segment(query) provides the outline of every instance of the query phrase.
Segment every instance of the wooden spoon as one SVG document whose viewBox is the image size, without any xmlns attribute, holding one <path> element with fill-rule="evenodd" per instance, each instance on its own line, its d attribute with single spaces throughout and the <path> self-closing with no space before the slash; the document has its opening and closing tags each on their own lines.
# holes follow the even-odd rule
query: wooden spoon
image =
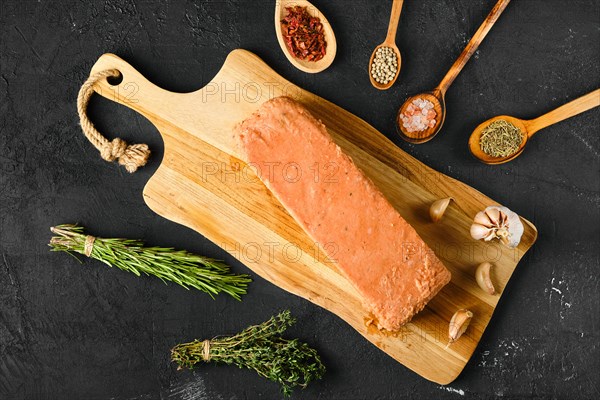
<svg viewBox="0 0 600 400">
<path fill-rule="evenodd" d="M 278 41 L 283 52 L 290 62 L 294 66 L 302 71 L 309 73 L 317 73 L 323 71 L 331 65 L 335 57 L 337 50 L 337 42 L 332 28 L 325 16 L 312 4 L 308 1 L 304 0 L 276 0 L 275 13 L 275 29 Z M 318 17 L 323 25 L 324 31 L 324 36 L 326 43 L 326 52 L 323 58 L 317 61 L 306 61 L 296 58 L 289 50 L 284 40 L 281 27 L 281 21 L 287 14 L 286 7 L 293 7 L 296 6 L 306 7 L 309 14 L 314 17 Z"/>
<path fill-rule="evenodd" d="M 401 61 L 401 55 L 396 44 L 396 34 L 400 16 L 403 4 L 403 0 L 393 0 L 392 9 L 389 24 L 387 35 L 384 41 L 374 49 L 369 61 L 369 66 L 368 70 L 371 84 L 376 88 L 380 90 L 385 90 L 391 87 L 395 82 L 400 73 Z M 392 49 L 396 55 L 398 64 L 394 78 L 389 82 L 385 84 L 376 82 L 371 74 L 371 68 L 376 52 L 380 47 L 388 47 Z"/>
<path fill-rule="evenodd" d="M 506 7 L 511 0 L 499 0 L 484 21 L 453 65 L 437 87 L 433 91 L 420 94 L 408 98 L 400 108 L 396 118 L 396 123 L 398 132 L 403 139 L 409 142 L 417 144 L 426 142 L 432 139 L 440 130 L 445 120 L 446 109 L 444 97 L 447 90 L 471 57 Z M 412 132 L 408 132 L 403 126 L 400 116 L 412 101 L 417 98 L 422 98 L 428 100 L 433 103 L 436 114 L 436 123 L 434 126 L 422 131 Z"/>
<path fill-rule="evenodd" d="M 529 139 L 538 131 L 549 126 L 598 106 L 600 106 L 600 88 L 586 95 L 572 101 L 552 111 L 532 120 L 524 120 L 509 116 L 496 116 L 482 123 L 474 130 L 469 139 L 469 148 L 472 154 L 478 159 L 484 163 L 489 164 L 501 164 L 512 160 L 519 156 L 523 151 Z M 493 157 L 483 152 L 480 147 L 480 140 L 483 129 L 496 120 L 505 120 L 520 129 L 523 135 L 523 140 L 518 149 L 514 154 L 506 157 Z"/>
</svg>

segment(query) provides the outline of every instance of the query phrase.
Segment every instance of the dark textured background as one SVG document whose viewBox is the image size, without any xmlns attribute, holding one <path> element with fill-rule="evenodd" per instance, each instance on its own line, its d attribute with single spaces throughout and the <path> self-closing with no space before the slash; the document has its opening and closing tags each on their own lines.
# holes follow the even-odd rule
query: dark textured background
<svg viewBox="0 0 600 400">
<path fill-rule="evenodd" d="M 294 69 L 281 53 L 273 31 L 273 1 L 60 1 L 0 1 L 0 399 L 277 399 L 279 386 L 235 367 L 202 366 L 195 373 L 177 372 L 169 360 L 169 349 L 179 341 L 237 331 L 289 306 L 300 322 L 289 331 L 318 348 L 329 368 L 325 378 L 293 396 L 301 399 L 495 398 L 596 398 L 600 395 L 599 314 L 599 113 L 598 108 L 540 132 L 516 161 L 496 168 L 480 165 L 470 157 L 465 143 L 471 130 L 483 120 L 502 113 L 530 119 L 598 87 L 600 3 L 596 0 L 514 0 L 447 94 L 448 115 L 443 132 L 432 142 L 417 147 L 403 142 L 394 134 L 393 115 L 405 96 L 436 85 L 494 4 L 493 0 L 406 1 L 397 36 L 403 59 L 401 75 L 393 89 L 382 93 L 370 87 L 366 69 L 371 50 L 384 39 L 390 2 L 315 0 L 335 28 L 339 49 L 334 65 L 322 74 L 308 75 Z M 163 88 L 185 92 L 201 88 L 217 72 L 228 52 L 236 48 L 251 49 L 287 79 L 361 116 L 421 161 L 482 191 L 537 224 L 541 236 L 519 265 L 480 344 L 461 376 L 447 388 L 428 382 L 377 349 L 337 317 L 256 277 L 242 304 L 223 296 L 214 301 L 204 294 L 121 272 L 88 260 L 81 265 L 67 255 L 48 252 L 49 226 L 77 221 L 98 235 L 143 238 L 150 244 L 175 246 L 226 260 L 240 273 L 248 269 L 198 234 L 152 213 L 142 201 L 141 190 L 161 160 L 162 142 L 155 128 L 133 111 L 95 97 L 90 112 L 100 131 L 136 142 L 148 142 L 155 153 L 149 165 L 133 176 L 102 160 L 81 133 L 75 111 L 75 96 L 95 60 L 104 52 L 115 52 Z"/>
</svg>

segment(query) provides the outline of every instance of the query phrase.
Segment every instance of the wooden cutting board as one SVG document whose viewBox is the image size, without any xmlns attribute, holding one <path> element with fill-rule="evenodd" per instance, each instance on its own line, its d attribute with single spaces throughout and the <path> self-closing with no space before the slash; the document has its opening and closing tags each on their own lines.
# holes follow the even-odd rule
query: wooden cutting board
<svg viewBox="0 0 600 400">
<path fill-rule="evenodd" d="M 490 261 L 495 264 L 494 279 L 496 287 L 502 292 L 521 258 L 536 240 L 537 232 L 533 224 L 523 219 L 525 230 L 519 247 L 511 250 L 496 243 L 477 242 L 471 239 L 469 229 L 474 215 L 487 206 L 499 204 L 476 190 L 428 167 L 401 150 L 366 122 L 335 105 L 294 85 L 277 74 L 255 55 L 245 50 L 235 50 L 229 54 L 222 68 L 209 84 L 195 92 L 183 94 L 166 91 L 152 84 L 127 63 L 113 54 L 102 55 L 91 71 L 116 68 L 123 74 L 123 81 L 116 86 L 102 81 L 94 87 L 98 93 L 135 110 L 150 120 L 160 132 L 164 141 L 164 159 L 144 189 L 144 198 L 149 207 L 162 216 L 194 229 L 233 255 L 254 272 L 278 286 L 323 307 L 339 316 L 376 346 L 415 372 L 434 382 L 447 385 L 459 375 L 474 351 L 499 301 L 499 295 L 489 295 L 478 287 L 474 278 L 474 271 L 479 262 Z M 234 126 L 249 116 L 267 99 L 285 94 L 300 102 L 325 124 L 337 143 L 373 181 L 407 221 L 412 225 L 452 273 L 452 281 L 408 324 L 397 334 L 382 333 L 369 323 L 371 317 L 362 305 L 360 295 L 328 259 L 323 250 L 311 240 L 257 177 L 257 170 L 241 161 L 232 132 Z M 471 309 L 475 316 L 466 334 L 447 348 L 448 324 L 454 312 L 461 308 Z M 428 209 L 431 202 L 444 197 L 457 199 L 449 208 L 441 222 L 435 224 L 429 221 Z M 326 169 L 310 172 L 325 177 L 332 172 Z"/>
</svg>

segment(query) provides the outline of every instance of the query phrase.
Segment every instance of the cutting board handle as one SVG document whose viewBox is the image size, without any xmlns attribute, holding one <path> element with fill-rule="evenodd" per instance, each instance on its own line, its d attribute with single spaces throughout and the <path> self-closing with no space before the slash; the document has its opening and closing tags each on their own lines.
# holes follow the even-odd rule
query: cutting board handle
<svg viewBox="0 0 600 400">
<path fill-rule="evenodd" d="M 237 155 L 231 133 L 234 124 L 244 119 L 263 101 L 266 94 L 279 93 L 276 88 L 266 85 L 262 87 L 255 83 L 259 78 L 253 75 L 244 82 L 239 82 L 239 71 L 254 70 L 263 71 L 268 68 L 262 61 L 252 53 L 242 50 L 234 50 L 227 58 L 223 67 L 205 87 L 188 93 L 179 93 L 168 91 L 152 83 L 127 62 L 112 53 L 103 54 L 92 67 L 91 74 L 110 69 L 119 70 L 122 79 L 118 82 L 111 82 L 104 78 L 94 83 L 93 90 L 102 96 L 132 109 L 144 116 L 157 128 L 163 139 L 167 140 L 166 135 L 179 137 L 182 132 L 194 135 L 206 142 L 233 155 Z M 223 129 L 214 129 L 215 120 L 219 121 Z M 248 104 L 252 107 L 248 110 L 238 105 Z M 252 91 L 259 90 L 258 94 Z"/>
<path fill-rule="evenodd" d="M 115 69 L 121 73 L 120 79 L 113 81 L 105 79 L 98 81 L 94 84 L 94 91 L 106 98 L 128 107 L 138 112 L 143 115 L 155 124 L 163 117 L 164 105 L 174 100 L 178 94 L 161 88 L 148 81 L 145 77 L 129 64 L 119 57 L 110 53 L 106 53 L 101 56 L 94 65 L 91 70 L 90 75 L 104 70 Z"/>
</svg>

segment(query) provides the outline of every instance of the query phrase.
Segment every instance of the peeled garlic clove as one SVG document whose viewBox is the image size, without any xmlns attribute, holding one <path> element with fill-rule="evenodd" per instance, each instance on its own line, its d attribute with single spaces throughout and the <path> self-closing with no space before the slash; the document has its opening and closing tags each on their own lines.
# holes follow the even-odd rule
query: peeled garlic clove
<svg viewBox="0 0 600 400">
<path fill-rule="evenodd" d="M 493 237 L 495 237 L 494 231 L 492 229 L 482 225 L 478 224 L 473 224 L 470 229 L 470 233 L 473 239 L 477 240 L 484 239 L 489 240 L 491 239 L 487 239 L 491 234 L 493 239 Z"/>
<path fill-rule="evenodd" d="M 433 222 L 438 222 L 442 217 L 451 201 L 455 199 L 450 197 L 448 198 L 440 199 L 436 201 L 430 206 L 429 213 L 431 218 Z"/>
<path fill-rule="evenodd" d="M 466 309 L 457 310 L 451 319 L 449 326 L 449 343 L 452 343 L 462 336 L 468 327 L 470 322 L 473 317 L 473 313 Z"/>
<path fill-rule="evenodd" d="M 491 270 L 492 264 L 488 262 L 482 262 L 477 268 L 475 272 L 475 277 L 479 287 L 491 295 L 495 295 L 495 289 L 491 280 Z"/>
</svg>

